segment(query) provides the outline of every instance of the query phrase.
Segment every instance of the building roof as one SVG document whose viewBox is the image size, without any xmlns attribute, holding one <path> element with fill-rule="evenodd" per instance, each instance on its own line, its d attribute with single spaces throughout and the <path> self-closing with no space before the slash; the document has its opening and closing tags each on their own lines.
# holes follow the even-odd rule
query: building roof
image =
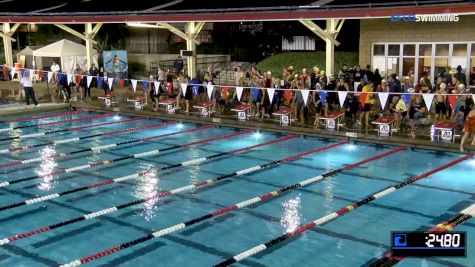
<svg viewBox="0 0 475 267">
<path fill-rule="evenodd" d="M 116 5 L 107 5 L 99 0 L 63 0 L 31 1 L 26 6 L 24 0 L 9 0 L 0 2 L 0 22 L 72 23 L 95 22 L 128 22 L 132 21 L 151 22 L 161 21 L 174 22 L 197 21 L 232 21 L 255 20 L 293 20 L 301 18 L 310 19 L 339 18 L 358 18 L 385 17 L 402 14 L 423 14 L 446 13 L 475 14 L 475 4 L 473 0 L 405 0 L 401 1 L 391 0 L 387 1 L 381 0 L 366 1 L 362 0 L 237 0 L 230 1 L 162 0 L 144 0 L 122 1 Z"/>
</svg>

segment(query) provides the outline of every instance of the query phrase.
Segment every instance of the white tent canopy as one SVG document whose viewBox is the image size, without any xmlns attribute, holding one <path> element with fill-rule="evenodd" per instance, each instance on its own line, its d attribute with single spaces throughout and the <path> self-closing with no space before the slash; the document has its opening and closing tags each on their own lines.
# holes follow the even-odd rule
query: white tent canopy
<svg viewBox="0 0 475 267">
<path fill-rule="evenodd" d="M 82 69 L 86 70 L 87 63 L 86 56 L 86 46 L 65 39 L 61 40 L 33 51 L 33 57 L 58 57 L 62 59 L 60 65 L 62 70 L 68 73 L 72 73 L 75 68 L 76 64 L 79 64 Z M 97 66 L 97 54 L 94 57 L 94 62 Z"/>
</svg>

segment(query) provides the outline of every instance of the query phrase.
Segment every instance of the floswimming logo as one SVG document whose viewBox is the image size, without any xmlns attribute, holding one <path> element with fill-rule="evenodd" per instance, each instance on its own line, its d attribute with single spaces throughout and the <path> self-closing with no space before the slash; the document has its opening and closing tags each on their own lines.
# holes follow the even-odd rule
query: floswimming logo
<svg viewBox="0 0 475 267">
<path fill-rule="evenodd" d="M 423 22 L 458 22 L 459 20 L 459 15 L 457 14 L 435 14 L 423 15 L 417 14 L 414 14 L 410 15 L 394 15 L 390 17 L 390 21 L 393 22 L 418 23 Z"/>
</svg>

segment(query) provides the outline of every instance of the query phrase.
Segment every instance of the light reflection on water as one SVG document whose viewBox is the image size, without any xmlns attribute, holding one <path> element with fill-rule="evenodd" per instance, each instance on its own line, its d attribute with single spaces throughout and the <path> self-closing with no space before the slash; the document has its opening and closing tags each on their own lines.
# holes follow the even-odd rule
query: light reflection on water
<svg viewBox="0 0 475 267">
<path fill-rule="evenodd" d="M 37 188 L 44 191 L 48 191 L 54 188 L 54 175 L 44 175 L 51 172 L 52 172 L 57 165 L 54 157 L 52 157 L 56 152 L 55 148 L 51 146 L 47 146 L 40 150 L 40 154 L 41 162 L 38 169 L 34 170 L 38 175 L 42 176 L 38 183 Z"/>
<path fill-rule="evenodd" d="M 284 209 L 280 222 L 285 231 L 283 232 L 288 233 L 293 231 L 300 225 L 301 221 L 301 215 L 300 211 L 301 207 L 301 202 L 300 193 L 297 197 L 287 200 L 282 203 L 283 211 Z"/>
<path fill-rule="evenodd" d="M 143 176 L 137 179 L 137 183 L 134 187 L 133 195 L 137 198 L 147 198 L 153 196 L 159 192 L 159 178 L 157 172 L 153 171 L 149 171 Z M 157 213 L 155 211 L 155 205 L 158 199 L 155 198 L 143 203 L 142 205 L 143 209 L 136 215 L 143 217 L 147 221 L 151 220 L 157 216 Z M 153 168 L 153 166 L 147 163 L 142 163 L 140 170 L 149 170 Z"/>
</svg>

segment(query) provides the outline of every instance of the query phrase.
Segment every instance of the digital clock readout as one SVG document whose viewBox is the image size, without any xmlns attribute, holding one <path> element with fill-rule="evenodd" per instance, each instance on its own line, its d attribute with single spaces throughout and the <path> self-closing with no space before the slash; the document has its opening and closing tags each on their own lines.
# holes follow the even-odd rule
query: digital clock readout
<svg viewBox="0 0 475 267">
<path fill-rule="evenodd" d="M 435 233 L 413 232 L 393 232 L 391 237 L 392 243 L 392 256 L 415 257 L 426 257 L 435 256 L 439 257 L 454 256 L 464 257 L 466 254 L 466 232 Z"/>
</svg>

